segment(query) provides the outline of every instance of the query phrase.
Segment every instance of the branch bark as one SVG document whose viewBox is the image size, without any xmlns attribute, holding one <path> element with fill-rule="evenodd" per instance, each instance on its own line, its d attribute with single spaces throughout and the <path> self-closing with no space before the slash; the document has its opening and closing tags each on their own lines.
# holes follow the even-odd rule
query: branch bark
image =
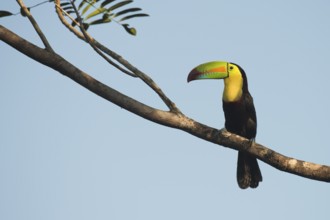
<svg viewBox="0 0 330 220">
<path fill-rule="evenodd" d="M 189 133 L 204 140 L 236 150 L 244 151 L 256 157 L 266 163 L 280 170 L 307 178 L 326 182 L 330 182 L 330 166 L 316 164 L 288 157 L 278 153 L 260 144 L 255 143 L 250 147 L 250 141 L 242 137 L 228 132 L 224 129 L 220 130 L 202 124 L 186 116 L 182 113 L 173 111 L 165 111 L 153 108 L 144 104 L 125 95 L 98 81 L 89 75 L 73 65 L 55 52 L 40 48 L 17 35 L 4 27 L 0 25 L 0 39 L 13 48 L 38 62 L 43 64 L 51 68 L 68 77 L 87 89 L 99 96 L 141 117 L 159 124 L 184 131 Z"/>
</svg>

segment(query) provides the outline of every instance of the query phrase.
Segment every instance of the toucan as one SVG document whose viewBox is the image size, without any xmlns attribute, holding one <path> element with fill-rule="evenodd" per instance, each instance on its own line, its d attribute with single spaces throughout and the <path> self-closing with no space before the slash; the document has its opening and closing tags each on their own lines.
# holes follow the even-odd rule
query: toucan
<svg viewBox="0 0 330 220">
<path fill-rule="evenodd" d="M 222 102 L 225 119 L 225 129 L 230 132 L 246 138 L 250 140 L 252 145 L 255 139 L 257 130 L 257 122 L 256 113 L 252 97 L 249 92 L 247 78 L 243 69 L 238 64 L 222 61 L 214 61 L 210 62 L 204 63 L 196 67 L 189 73 L 187 81 L 189 82 L 194 80 L 207 79 L 224 79 L 224 87 L 222 99 Z M 262 180 L 261 172 L 256 158 L 239 150 L 238 154 L 237 167 L 237 182 L 240 188 L 245 189 L 249 187 L 256 188 Z"/>
</svg>

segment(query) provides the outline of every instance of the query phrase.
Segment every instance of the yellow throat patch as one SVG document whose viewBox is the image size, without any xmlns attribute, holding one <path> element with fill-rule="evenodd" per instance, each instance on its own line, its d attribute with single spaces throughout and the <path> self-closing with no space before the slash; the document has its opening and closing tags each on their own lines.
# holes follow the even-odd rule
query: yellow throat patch
<svg viewBox="0 0 330 220">
<path fill-rule="evenodd" d="M 229 71 L 229 75 L 228 77 L 224 79 L 224 83 L 223 100 L 227 102 L 233 102 L 237 101 L 241 98 L 243 91 L 243 78 L 241 73 L 240 72 L 240 71 L 236 65 L 231 64 L 232 69 L 230 70 Z"/>
</svg>

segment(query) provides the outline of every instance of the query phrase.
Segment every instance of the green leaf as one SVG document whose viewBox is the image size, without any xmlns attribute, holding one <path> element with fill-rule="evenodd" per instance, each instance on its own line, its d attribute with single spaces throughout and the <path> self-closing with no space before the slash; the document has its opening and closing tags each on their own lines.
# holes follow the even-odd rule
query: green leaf
<svg viewBox="0 0 330 220">
<path fill-rule="evenodd" d="M 127 16 L 124 17 L 119 20 L 120 22 L 126 20 L 136 17 L 143 17 L 150 16 L 148 14 L 140 13 L 139 14 L 135 14 Z"/>
<path fill-rule="evenodd" d="M 107 13 L 105 14 L 103 14 L 102 19 L 105 20 L 111 17 L 112 17 L 112 15 Z"/>
<path fill-rule="evenodd" d="M 115 1 L 116 0 L 104 0 L 106 1 L 102 2 L 101 7 L 103 7 Z"/>
<path fill-rule="evenodd" d="M 130 34 L 134 36 L 136 36 L 137 33 L 136 29 L 132 27 L 132 28 L 128 26 L 130 25 L 127 24 L 122 24 L 122 25 L 126 31 Z"/>
<path fill-rule="evenodd" d="M 109 8 L 108 7 L 108 11 L 112 11 L 118 8 L 128 4 L 134 1 L 130 0 L 126 0 L 121 2 L 120 2 L 116 4 Z"/>
<path fill-rule="evenodd" d="M 132 12 L 140 11 L 143 9 L 139 8 L 129 8 L 131 9 L 126 9 L 121 11 L 117 13 L 115 13 L 114 17 L 117 17 L 124 14 Z"/>
<path fill-rule="evenodd" d="M 75 11 L 73 10 L 69 10 L 67 11 L 66 12 L 66 13 L 71 14 L 75 14 Z"/>
<path fill-rule="evenodd" d="M 82 11 L 81 15 L 83 15 L 89 10 L 92 5 L 93 4 L 88 4 Z"/>
<path fill-rule="evenodd" d="M 106 19 L 103 18 L 101 19 L 99 19 L 89 23 L 89 25 L 91 25 L 102 24 L 111 22 L 111 19 L 109 18 L 104 18 Z"/>
<path fill-rule="evenodd" d="M 97 9 L 86 16 L 85 20 L 89 19 L 90 18 L 98 15 L 107 11 L 107 9 L 105 8 L 97 8 Z"/>
<path fill-rule="evenodd" d="M 78 10 L 79 10 L 83 7 L 86 2 L 85 0 L 82 0 L 80 4 L 78 6 Z"/>
<path fill-rule="evenodd" d="M 62 7 L 63 10 L 67 12 L 69 10 L 73 10 L 73 8 L 70 4 L 70 6 Z"/>
<path fill-rule="evenodd" d="M 121 0 L 117 2 L 114 0 L 79 0 L 81 1 L 78 7 L 78 9 L 81 15 L 80 16 L 84 15 L 83 20 L 85 21 L 84 25 L 86 29 L 93 25 L 110 23 L 114 19 L 118 17 L 119 20 L 115 19 L 116 23 L 120 24 L 125 30 L 129 34 L 134 36 L 138 33 L 134 27 L 130 27 L 129 24 L 122 24 L 122 22 L 132 18 L 150 16 L 144 13 L 138 13 L 142 11 L 142 8 L 133 7 L 131 8 L 123 7 L 133 2 L 133 0 Z M 72 12 L 72 7 L 71 9 L 67 3 L 62 6 L 67 11 Z M 86 20 L 91 20 L 91 22 L 86 23 Z M 75 26 L 74 21 L 72 26 Z"/>
<path fill-rule="evenodd" d="M 13 15 L 14 14 L 8 11 L 4 11 L 0 10 L 0 17 L 4 17 Z"/>
<path fill-rule="evenodd" d="M 89 5 L 92 5 L 98 2 L 100 0 L 82 0 L 78 7 L 78 11 L 79 10 L 85 5 L 85 3 Z"/>
<path fill-rule="evenodd" d="M 88 4 L 82 11 L 81 15 L 83 15 L 91 8 L 89 7 L 95 6 L 93 5 L 99 1 L 100 0 L 89 0 L 91 1 L 87 1 L 87 5 Z M 85 1 L 87 0 L 83 0 L 81 1 Z"/>
<path fill-rule="evenodd" d="M 71 3 L 69 2 L 64 2 L 59 5 L 62 7 L 62 8 L 66 6 L 71 5 Z"/>
</svg>

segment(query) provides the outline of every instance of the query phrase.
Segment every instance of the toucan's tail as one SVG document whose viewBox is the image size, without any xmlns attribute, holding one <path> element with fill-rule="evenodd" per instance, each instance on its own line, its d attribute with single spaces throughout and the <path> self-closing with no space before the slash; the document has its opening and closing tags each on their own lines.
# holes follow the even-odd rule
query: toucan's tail
<svg viewBox="0 0 330 220">
<path fill-rule="evenodd" d="M 249 187 L 254 188 L 258 187 L 260 181 L 261 182 L 262 181 L 262 177 L 260 169 L 256 158 L 251 156 L 250 155 L 243 152 L 239 152 L 238 154 L 237 169 L 237 181 L 240 188 L 245 189 Z"/>
</svg>

